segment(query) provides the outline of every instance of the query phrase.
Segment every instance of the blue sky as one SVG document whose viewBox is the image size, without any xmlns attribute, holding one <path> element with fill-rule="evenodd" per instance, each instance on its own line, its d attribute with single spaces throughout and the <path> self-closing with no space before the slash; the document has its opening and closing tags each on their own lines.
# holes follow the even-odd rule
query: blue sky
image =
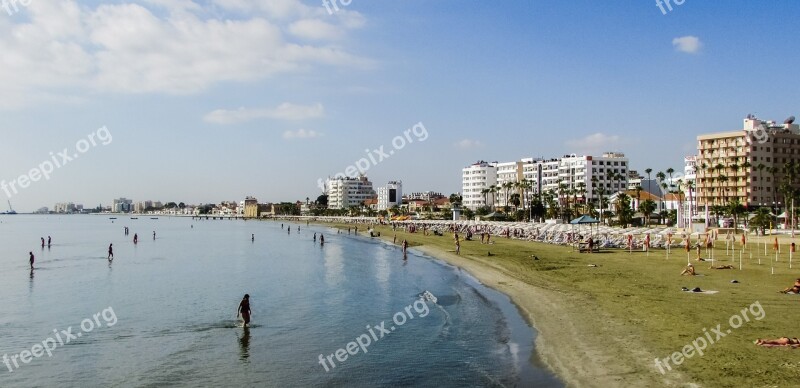
<svg viewBox="0 0 800 388">
<path fill-rule="evenodd" d="M 798 61 L 798 39 L 791 21 L 799 15 L 800 3 L 789 1 L 728 1 L 723 3 L 688 0 L 664 15 L 653 1 L 380 1 L 354 0 L 331 15 L 320 1 L 278 0 L 167 0 L 92 2 L 33 0 L 10 15 L 0 8 L 0 127 L 2 150 L 0 180 L 14 181 L 66 147 L 73 153 L 77 142 L 105 125 L 114 141 L 93 147 L 43 179 L 10 194 L 16 210 L 29 211 L 63 201 L 107 206 L 114 197 L 195 203 L 237 200 L 251 194 L 263 201 L 297 200 L 318 195 L 317 179 L 336 174 L 366 155 L 365 149 L 392 148 L 392 139 L 421 121 L 428 133 L 426 141 L 415 141 L 368 169 L 367 175 L 377 184 L 401 178 L 405 191 L 435 190 L 448 194 L 460 190 L 460 169 L 476 160 L 509 161 L 525 157 L 555 157 L 568 153 L 626 152 L 634 169 L 681 170 L 684 156 L 693 153 L 697 134 L 738 129 L 747 113 L 778 121 L 800 113 L 793 68 Z"/>
</svg>

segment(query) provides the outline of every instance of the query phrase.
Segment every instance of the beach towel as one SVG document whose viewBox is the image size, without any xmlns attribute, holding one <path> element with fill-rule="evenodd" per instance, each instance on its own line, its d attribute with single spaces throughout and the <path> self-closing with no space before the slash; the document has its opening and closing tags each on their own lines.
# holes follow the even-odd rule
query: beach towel
<svg viewBox="0 0 800 388">
<path fill-rule="evenodd" d="M 692 293 L 709 294 L 715 294 L 719 292 L 720 291 L 706 290 L 701 290 L 698 286 L 693 289 L 689 289 L 683 286 L 681 291 L 686 292 Z"/>
</svg>

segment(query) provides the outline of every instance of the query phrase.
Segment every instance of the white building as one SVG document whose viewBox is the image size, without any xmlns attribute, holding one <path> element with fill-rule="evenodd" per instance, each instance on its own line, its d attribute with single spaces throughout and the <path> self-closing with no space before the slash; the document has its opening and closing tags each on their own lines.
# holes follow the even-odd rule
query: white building
<svg viewBox="0 0 800 388">
<path fill-rule="evenodd" d="M 122 198 L 112 200 L 111 212 L 116 213 L 127 213 L 133 211 L 132 207 L 133 201 L 129 199 Z"/>
<path fill-rule="evenodd" d="M 487 189 L 497 183 L 497 163 L 492 163 L 480 161 L 462 169 L 462 205 L 467 208 L 474 210 L 491 204 L 493 196 L 482 193 L 482 190 Z"/>
<path fill-rule="evenodd" d="M 367 177 L 363 175 L 357 178 L 342 177 L 328 178 L 325 184 L 325 192 L 328 197 L 328 209 L 347 209 L 353 206 L 361 206 L 364 201 L 375 198 L 376 194 L 373 188 L 372 182 L 369 181 Z"/>
<path fill-rule="evenodd" d="M 387 210 L 395 206 L 399 207 L 402 206 L 402 181 L 389 181 L 387 185 L 378 188 L 377 193 L 378 201 L 377 206 L 377 210 Z"/>
</svg>

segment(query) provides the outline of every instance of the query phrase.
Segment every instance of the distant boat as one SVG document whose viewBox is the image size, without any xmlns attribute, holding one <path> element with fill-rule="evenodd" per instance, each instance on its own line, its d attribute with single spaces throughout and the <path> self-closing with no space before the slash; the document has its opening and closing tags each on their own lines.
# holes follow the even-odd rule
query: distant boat
<svg viewBox="0 0 800 388">
<path fill-rule="evenodd" d="M 11 204 L 9 199 L 8 204 L 9 210 L 6 211 L 1 213 L 0 214 L 9 215 L 16 215 L 17 213 L 18 212 L 14 211 L 11 205 Z"/>
<path fill-rule="evenodd" d="M 157 220 L 159 218 L 157 217 L 152 217 L 149 219 L 153 220 Z"/>
<path fill-rule="evenodd" d="M 137 220 L 138 220 L 138 217 L 130 217 L 130 219 Z"/>
<path fill-rule="evenodd" d="M 109 217 L 109 219 L 114 220 L 118 219 L 116 218 L 118 217 Z"/>
</svg>

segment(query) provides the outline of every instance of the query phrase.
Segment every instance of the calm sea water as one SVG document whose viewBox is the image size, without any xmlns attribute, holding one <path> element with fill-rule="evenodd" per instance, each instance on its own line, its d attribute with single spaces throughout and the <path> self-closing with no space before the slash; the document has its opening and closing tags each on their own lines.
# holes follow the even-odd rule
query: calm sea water
<svg viewBox="0 0 800 388">
<path fill-rule="evenodd" d="M 530 363 L 533 333 L 505 296 L 486 288 L 461 271 L 432 259 L 410 253 L 406 262 L 398 248 L 366 238 L 350 236 L 325 227 L 290 223 L 291 235 L 276 222 L 194 220 L 181 218 L 133 219 L 121 216 L 112 222 L 107 216 L 17 216 L 0 216 L 0 356 L 7 355 L 9 365 L 0 364 L 0 386 L 132 386 L 143 387 L 170 386 L 315 386 L 340 387 L 409 386 L 461 387 L 468 386 L 562 386 L 552 375 Z M 244 293 L 251 294 L 252 327 L 247 330 L 236 326 L 236 309 Z M 335 352 L 360 338 L 371 343 L 341 363 Z M 439 304 L 416 302 L 425 289 L 437 296 Z M 111 264 L 106 260 L 108 243 L 114 243 L 115 260 Z M 53 237 L 53 246 L 41 248 L 39 237 Z M 335 369 L 325 360 L 328 371 L 319 363 L 320 354 L 336 363 Z M 324 247 L 312 240 L 314 232 L 325 235 Z M 36 256 L 35 271 L 29 271 L 28 251 Z M 381 321 L 390 333 L 381 335 Z M 139 237 L 138 245 L 131 243 L 135 232 Z M 124 236 L 123 226 L 130 227 L 130 235 Z"/>
</svg>

